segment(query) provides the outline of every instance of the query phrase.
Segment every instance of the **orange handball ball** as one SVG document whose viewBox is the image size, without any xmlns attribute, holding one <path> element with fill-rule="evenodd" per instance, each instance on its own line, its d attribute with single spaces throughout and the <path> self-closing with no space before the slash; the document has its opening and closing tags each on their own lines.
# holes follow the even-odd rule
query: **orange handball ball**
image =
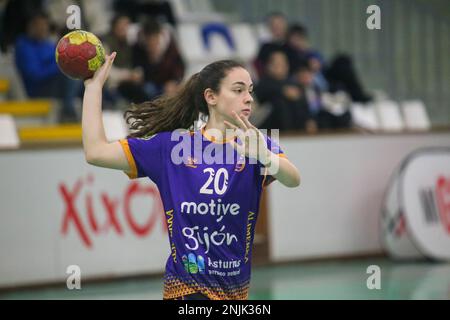
<svg viewBox="0 0 450 320">
<path fill-rule="evenodd" d="M 65 75 L 71 78 L 84 80 L 92 77 L 97 69 L 101 67 L 105 61 L 105 53 L 101 42 L 93 33 L 81 30 L 77 30 L 70 32 L 61 38 L 57 45 L 55 55 L 56 61 L 59 68 Z"/>
</svg>

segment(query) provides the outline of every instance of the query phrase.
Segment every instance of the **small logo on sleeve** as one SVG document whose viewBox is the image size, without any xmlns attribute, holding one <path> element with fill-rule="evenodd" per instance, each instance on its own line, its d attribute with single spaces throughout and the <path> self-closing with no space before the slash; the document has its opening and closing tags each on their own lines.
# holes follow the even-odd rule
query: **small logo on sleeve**
<svg viewBox="0 0 450 320">
<path fill-rule="evenodd" d="M 245 159 L 245 157 L 241 155 L 238 160 L 235 167 L 234 171 L 238 172 L 242 172 L 244 169 L 246 164 Z"/>
<path fill-rule="evenodd" d="M 193 168 L 197 168 L 197 166 L 198 160 L 189 156 L 186 161 L 185 164 L 188 167 Z"/>
</svg>

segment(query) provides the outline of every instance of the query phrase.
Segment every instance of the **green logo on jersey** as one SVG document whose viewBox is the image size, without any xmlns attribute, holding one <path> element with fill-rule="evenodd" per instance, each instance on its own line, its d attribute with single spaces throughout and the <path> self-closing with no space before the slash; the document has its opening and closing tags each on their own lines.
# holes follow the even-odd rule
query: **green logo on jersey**
<svg viewBox="0 0 450 320">
<path fill-rule="evenodd" d="M 205 274 L 205 264 L 204 259 L 200 254 L 196 257 L 193 253 L 189 253 L 189 255 L 188 256 L 184 255 L 182 257 L 182 261 L 184 268 L 187 272 L 191 274 L 195 274 L 199 273 L 201 274 Z"/>
</svg>

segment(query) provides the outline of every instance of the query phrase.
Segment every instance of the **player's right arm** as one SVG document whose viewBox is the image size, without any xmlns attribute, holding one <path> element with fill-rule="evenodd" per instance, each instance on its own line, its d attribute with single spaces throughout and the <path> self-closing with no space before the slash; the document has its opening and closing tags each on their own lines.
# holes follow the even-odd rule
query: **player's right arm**
<svg viewBox="0 0 450 320">
<path fill-rule="evenodd" d="M 102 67 L 98 70 L 92 78 L 84 81 L 85 87 L 82 110 L 82 137 L 83 145 L 86 161 L 90 164 L 97 166 L 126 171 L 130 171 L 130 166 L 121 144 L 117 141 L 111 143 L 107 141 L 103 124 L 102 115 L 102 92 L 103 86 L 109 74 L 116 53 L 115 52 L 110 55 L 106 56 L 106 60 Z"/>
</svg>

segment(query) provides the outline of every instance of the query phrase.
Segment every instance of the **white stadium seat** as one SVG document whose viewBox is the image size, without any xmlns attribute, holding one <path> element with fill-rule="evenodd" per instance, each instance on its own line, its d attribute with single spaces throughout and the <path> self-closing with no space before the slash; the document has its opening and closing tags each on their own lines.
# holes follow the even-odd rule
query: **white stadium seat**
<svg viewBox="0 0 450 320">
<path fill-rule="evenodd" d="M 427 113 L 426 108 L 423 102 L 419 100 L 412 100 L 410 101 L 404 101 L 401 103 L 405 124 L 406 128 L 410 130 L 429 130 L 431 127 L 430 121 Z"/>
<path fill-rule="evenodd" d="M 179 23 L 177 31 L 180 50 L 187 64 L 186 77 L 187 78 L 194 73 L 199 71 L 208 64 L 217 60 L 226 59 L 236 59 L 248 65 L 252 59 L 256 56 L 258 48 L 258 43 L 255 31 L 252 25 L 242 23 L 230 25 L 215 22 L 212 29 L 216 28 L 217 32 L 211 32 L 206 43 L 203 38 L 202 31 L 203 27 L 208 25 L 208 23 L 204 24 L 200 23 Z M 223 31 L 228 33 L 229 38 L 222 33 L 219 31 Z"/>
<path fill-rule="evenodd" d="M 181 52 L 188 63 L 202 61 L 214 61 L 214 60 L 230 58 L 236 56 L 236 51 L 228 45 L 225 37 L 218 33 L 211 33 L 209 37 L 209 49 L 204 43 L 202 36 L 202 29 L 205 24 L 188 23 L 184 23 L 178 25 L 178 36 Z M 234 39 L 231 29 L 228 29 L 232 39 Z M 223 24 L 224 28 L 228 28 L 229 27 Z"/>
<path fill-rule="evenodd" d="M 352 117 L 353 122 L 355 126 L 366 129 L 371 130 L 380 130 L 380 125 L 376 113 L 375 108 L 373 104 L 369 104 L 365 105 L 360 103 L 352 103 L 350 110 Z"/>
<path fill-rule="evenodd" d="M 402 131 L 405 127 L 401 112 L 399 106 L 395 101 L 389 100 L 383 100 L 385 101 L 380 101 L 376 103 L 376 109 L 381 128 L 381 130 L 388 131 Z"/>
<path fill-rule="evenodd" d="M 3 149 L 14 148 L 18 148 L 20 144 L 19 137 L 18 139 L 16 124 L 14 119 L 11 115 L 5 114 L 0 114 L 0 149 L 5 148 Z"/>
<path fill-rule="evenodd" d="M 256 39 L 259 45 L 266 42 L 270 42 L 272 40 L 272 36 L 269 29 L 268 28 L 264 23 L 259 23 L 254 25 L 255 27 Z"/>
<path fill-rule="evenodd" d="M 238 58 L 245 61 L 249 61 L 255 58 L 258 52 L 259 45 L 255 31 L 250 24 L 238 23 L 240 24 L 235 24 L 231 26 L 232 34 L 236 44 Z"/>
</svg>

